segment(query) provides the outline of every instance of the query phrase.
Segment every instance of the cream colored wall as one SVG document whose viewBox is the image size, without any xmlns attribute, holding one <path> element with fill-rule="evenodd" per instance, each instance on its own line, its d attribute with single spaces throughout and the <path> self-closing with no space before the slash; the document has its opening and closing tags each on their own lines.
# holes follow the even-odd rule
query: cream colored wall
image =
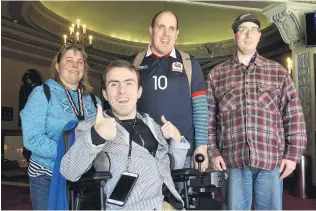
<svg viewBox="0 0 316 211">
<path fill-rule="evenodd" d="M 35 69 L 39 71 L 42 75 L 43 80 L 45 81 L 51 77 L 51 73 L 50 72 L 49 67 L 35 65 L 30 63 L 22 62 L 6 58 L 1 58 L 1 107 L 13 107 L 13 121 L 1 121 L 1 130 L 18 130 L 22 128 L 18 127 L 19 111 L 19 91 L 22 77 L 25 72 L 29 69 Z M 91 85 L 94 89 L 95 94 L 100 98 L 101 80 L 101 75 L 94 73 L 89 75 L 89 80 Z"/>
</svg>

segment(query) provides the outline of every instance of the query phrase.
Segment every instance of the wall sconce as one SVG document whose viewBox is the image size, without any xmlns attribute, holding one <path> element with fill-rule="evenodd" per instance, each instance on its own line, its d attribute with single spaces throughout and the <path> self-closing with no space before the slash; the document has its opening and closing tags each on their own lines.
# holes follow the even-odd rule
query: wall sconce
<svg viewBox="0 0 316 211">
<path fill-rule="evenodd" d="M 292 59 L 289 57 L 287 57 L 287 65 L 288 71 L 291 75 L 292 69 Z"/>
</svg>

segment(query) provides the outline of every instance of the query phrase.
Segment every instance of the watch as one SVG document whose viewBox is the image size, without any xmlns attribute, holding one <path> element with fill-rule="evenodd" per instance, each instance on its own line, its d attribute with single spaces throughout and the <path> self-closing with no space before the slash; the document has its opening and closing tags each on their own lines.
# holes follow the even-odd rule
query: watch
<svg viewBox="0 0 316 211">
<path fill-rule="evenodd" d="M 184 136 L 181 136 L 180 143 L 186 143 L 186 140 Z"/>
</svg>

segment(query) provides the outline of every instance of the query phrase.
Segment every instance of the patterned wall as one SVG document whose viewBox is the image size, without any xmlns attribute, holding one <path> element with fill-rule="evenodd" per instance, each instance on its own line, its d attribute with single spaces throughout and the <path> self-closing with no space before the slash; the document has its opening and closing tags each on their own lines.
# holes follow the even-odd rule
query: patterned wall
<svg viewBox="0 0 316 211">
<path fill-rule="evenodd" d="M 312 100 L 311 89 L 311 77 L 310 70 L 311 72 L 310 63 L 310 56 L 309 52 L 304 52 L 306 53 L 299 54 L 297 55 L 298 73 L 298 91 L 304 114 L 305 119 L 306 127 L 308 142 L 306 150 L 306 154 L 311 155 L 312 153 L 312 121 L 312 110 L 311 105 L 312 107 L 311 98 Z"/>
</svg>

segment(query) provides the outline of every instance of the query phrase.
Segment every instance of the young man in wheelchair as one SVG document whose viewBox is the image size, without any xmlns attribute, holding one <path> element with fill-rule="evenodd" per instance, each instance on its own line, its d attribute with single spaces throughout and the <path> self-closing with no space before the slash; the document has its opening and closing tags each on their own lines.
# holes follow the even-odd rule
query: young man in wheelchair
<svg viewBox="0 0 316 211">
<path fill-rule="evenodd" d="M 162 128 L 157 124 L 147 114 L 136 112 L 136 102 L 143 92 L 139 82 L 140 77 L 138 70 L 128 62 L 121 60 L 111 62 L 103 74 L 104 86 L 102 92 L 105 99 L 109 102 L 111 109 L 103 112 L 100 105 L 98 108 L 98 113 L 95 119 L 80 122 L 76 129 L 76 141 L 62 159 L 60 171 L 65 178 L 70 181 L 77 181 L 93 164 L 96 170 L 101 167 L 95 164 L 105 163 L 104 158 L 108 158 L 110 163 L 110 171 L 112 175 L 112 179 L 108 180 L 105 185 L 104 192 L 108 199 L 106 205 L 106 209 L 150 210 L 160 210 L 164 208 L 166 204 L 171 205 L 168 209 L 172 208 L 177 209 L 183 209 L 184 204 L 174 185 L 171 175 L 170 162 L 168 152 L 174 157 L 174 168 L 182 168 L 190 145 L 171 122 L 167 121 L 163 115 L 161 118 L 163 124 Z M 170 143 L 166 142 L 170 139 Z"/>
</svg>

